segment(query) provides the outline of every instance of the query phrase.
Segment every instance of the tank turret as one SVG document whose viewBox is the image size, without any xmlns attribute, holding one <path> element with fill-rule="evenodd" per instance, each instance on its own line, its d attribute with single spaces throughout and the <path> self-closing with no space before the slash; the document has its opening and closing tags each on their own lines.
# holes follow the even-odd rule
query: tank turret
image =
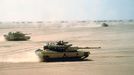
<svg viewBox="0 0 134 75">
<path fill-rule="evenodd" d="M 98 49 L 101 47 L 73 47 L 71 43 L 70 45 L 68 42 L 61 41 L 57 41 L 59 42 L 48 42 L 45 46 L 44 44 L 43 49 L 39 49 L 34 52 L 40 57 L 42 61 L 46 61 L 52 59 L 74 59 L 72 58 L 77 59 L 84 59 L 88 57 L 90 53 L 89 51 L 77 51 L 80 49 Z"/>
<path fill-rule="evenodd" d="M 48 43 L 48 44 L 44 46 L 44 50 L 47 49 L 55 51 L 77 51 L 79 49 L 98 49 L 102 47 L 72 47 L 72 44 L 70 44 L 67 42 L 61 41 L 57 41 L 59 42 L 52 43 Z"/>
<path fill-rule="evenodd" d="M 30 36 L 26 36 L 29 34 L 25 34 L 21 32 L 17 31 L 15 32 L 10 32 L 6 35 L 4 35 L 5 39 L 9 41 L 18 41 L 29 40 L 30 38 Z"/>
</svg>

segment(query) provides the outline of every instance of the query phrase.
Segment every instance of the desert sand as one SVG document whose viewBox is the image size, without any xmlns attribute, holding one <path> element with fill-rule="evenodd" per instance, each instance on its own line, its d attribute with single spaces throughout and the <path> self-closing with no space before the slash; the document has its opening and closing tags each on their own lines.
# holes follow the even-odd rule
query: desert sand
<svg viewBox="0 0 134 75">
<path fill-rule="evenodd" d="M 134 73 L 134 33 L 133 35 L 134 29 L 134 23 L 132 24 L 118 24 L 114 23 L 115 25 L 112 24 L 108 27 L 104 27 L 98 26 L 90 27 L 90 25 L 85 27 L 84 25 L 78 26 L 79 27 L 75 26 L 68 27 L 70 26 L 65 26 L 63 27 L 50 25 L 46 26 L 40 25 L 41 26 L 25 27 L 8 27 L 8 25 L 4 28 L 1 24 L 0 33 L 0 75 L 52 75 L 133 75 Z M 87 59 L 89 60 L 85 61 L 79 61 L 49 62 L 40 62 L 39 58 L 35 55 L 34 51 L 39 48 L 43 48 L 42 47 L 46 41 L 57 41 L 60 40 L 68 41 L 76 46 L 99 46 L 102 48 L 100 49 L 96 49 L 86 50 L 91 52 L 91 54 Z M 3 37 L 3 35 L 8 33 L 10 31 L 21 31 L 25 33 L 31 33 L 30 35 L 32 38 L 28 41 L 6 41 Z"/>
</svg>

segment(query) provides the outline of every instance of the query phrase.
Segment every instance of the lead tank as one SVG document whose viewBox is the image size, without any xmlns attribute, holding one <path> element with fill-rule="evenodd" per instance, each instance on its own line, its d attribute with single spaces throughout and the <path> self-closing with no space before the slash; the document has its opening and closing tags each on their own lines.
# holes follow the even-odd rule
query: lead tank
<svg viewBox="0 0 134 75">
<path fill-rule="evenodd" d="M 71 60 L 76 59 L 81 60 L 82 58 L 82 60 L 88 57 L 90 53 L 91 52 L 85 51 L 77 51 L 80 49 L 97 49 L 101 47 L 72 47 L 72 44 L 70 44 L 67 42 L 61 41 L 57 41 L 59 42 L 55 42 L 51 43 L 53 42 L 48 42 L 47 44 L 43 46 L 43 49 L 37 49 L 35 52 L 39 57 L 41 60 L 42 61 L 47 61 L 51 60 L 49 61 L 54 60 Z"/>
<path fill-rule="evenodd" d="M 29 34 L 25 34 L 19 31 L 15 31 L 17 32 L 10 32 L 6 35 L 4 35 L 5 39 L 9 41 L 25 41 L 30 39 L 30 36 L 26 36 Z"/>
</svg>

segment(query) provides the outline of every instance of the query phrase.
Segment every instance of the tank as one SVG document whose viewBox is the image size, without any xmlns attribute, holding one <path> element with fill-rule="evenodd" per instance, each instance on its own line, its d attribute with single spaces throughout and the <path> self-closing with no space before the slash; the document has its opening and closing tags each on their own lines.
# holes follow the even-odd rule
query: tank
<svg viewBox="0 0 134 75">
<path fill-rule="evenodd" d="M 103 28 L 104 27 L 108 27 L 109 25 L 105 23 L 102 23 Z"/>
<path fill-rule="evenodd" d="M 101 47 L 73 47 L 71 43 L 70 45 L 68 42 L 61 41 L 57 41 L 59 42 L 48 42 L 45 46 L 44 44 L 43 49 L 37 49 L 35 52 L 41 60 L 41 61 L 45 61 L 58 60 L 82 60 L 88 57 L 90 53 L 89 51 L 81 51 L 83 50 L 79 51 L 81 49 L 97 49 Z"/>
<path fill-rule="evenodd" d="M 26 36 L 29 34 L 25 34 L 21 32 L 17 31 L 15 32 L 10 32 L 6 35 L 4 35 L 4 36 L 7 41 L 23 41 L 31 39 L 30 38 L 30 36 Z"/>
</svg>

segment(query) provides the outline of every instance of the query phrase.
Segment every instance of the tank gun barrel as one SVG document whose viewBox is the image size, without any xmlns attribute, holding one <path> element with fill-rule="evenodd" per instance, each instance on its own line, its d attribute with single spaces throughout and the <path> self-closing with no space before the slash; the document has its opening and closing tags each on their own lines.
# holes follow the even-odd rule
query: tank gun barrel
<svg viewBox="0 0 134 75">
<path fill-rule="evenodd" d="M 76 47 L 79 49 L 100 49 L 102 47 Z"/>
</svg>

